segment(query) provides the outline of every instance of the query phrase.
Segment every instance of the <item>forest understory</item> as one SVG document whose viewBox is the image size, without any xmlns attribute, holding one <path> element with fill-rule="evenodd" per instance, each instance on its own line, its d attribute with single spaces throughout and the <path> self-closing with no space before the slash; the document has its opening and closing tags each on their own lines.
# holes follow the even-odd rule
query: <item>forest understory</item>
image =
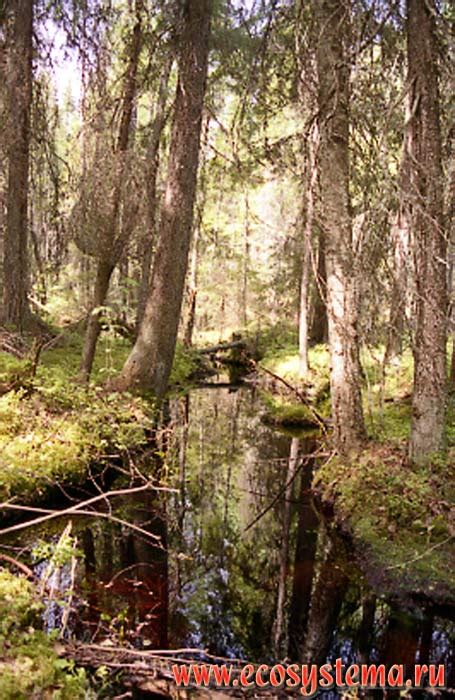
<svg viewBox="0 0 455 700">
<path fill-rule="evenodd" d="M 453 95 L 454 9 L 444 0 L 9 0 L 0 3 L 0 664 L 0 698 L 133 698 L 180 695 L 173 684 L 155 685 L 153 650 L 189 649 L 196 657 L 325 663 L 327 659 L 446 664 L 448 688 L 435 691 L 437 698 L 455 689 L 455 192 Z M 409 698 L 428 697 L 416 687 L 402 692 Z M 340 687 L 329 698 L 347 696 Z"/>
<path fill-rule="evenodd" d="M 356 560 L 371 586 L 381 595 L 410 607 L 422 605 L 452 615 L 455 608 L 455 570 L 453 552 L 453 510 L 455 473 L 455 394 L 449 395 L 447 455 L 418 468 L 408 460 L 406 449 L 410 428 L 412 380 L 412 357 L 409 351 L 384 372 L 379 347 L 363 355 L 368 437 L 360 449 L 344 459 L 333 450 L 330 413 L 329 354 L 326 344 L 309 348 L 310 370 L 303 381 L 299 376 L 299 347 L 292 339 L 292 329 L 279 328 L 266 331 L 263 339 L 233 334 L 244 338 L 242 356 L 234 355 L 241 372 L 236 381 L 260 392 L 261 420 L 286 434 L 314 437 L 325 454 L 319 459 L 312 486 L 314 497 L 327 523 L 356 548 Z M 121 367 L 132 343 L 110 329 L 99 342 L 90 386 L 76 381 L 83 338 L 79 331 L 60 332 L 53 348 L 42 351 L 36 366 L 32 368 L 36 338 L 15 337 L 11 332 L 3 336 L 23 359 L 3 351 L 0 356 L 2 395 L 0 399 L 0 481 L 2 508 L 2 533 L 31 516 L 21 506 L 65 507 L 79 497 L 77 488 L 68 502 L 71 488 L 92 483 L 102 490 L 137 483 L 136 466 L 144 454 L 158 465 L 163 448 L 157 439 L 160 412 L 152 396 L 118 393 L 109 389 L 109 380 Z M 65 658 L 65 645 L 40 631 L 43 589 L 24 574 L 19 561 L 5 559 L 0 586 L 3 639 L 8 639 L 7 650 L 0 661 L 2 672 L 0 687 L 3 697 L 17 697 L 18 679 L 23 677 L 23 697 L 33 688 L 58 688 L 63 697 L 85 697 L 89 687 L 99 687 L 100 680 Z M 232 366 L 211 352 L 209 361 L 198 349 L 179 346 L 171 376 L 170 397 L 184 396 L 197 386 L 232 379 Z M 159 467 L 155 476 L 146 469 L 146 478 L 158 479 Z M 230 346 L 229 338 L 215 347 Z"/>
</svg>

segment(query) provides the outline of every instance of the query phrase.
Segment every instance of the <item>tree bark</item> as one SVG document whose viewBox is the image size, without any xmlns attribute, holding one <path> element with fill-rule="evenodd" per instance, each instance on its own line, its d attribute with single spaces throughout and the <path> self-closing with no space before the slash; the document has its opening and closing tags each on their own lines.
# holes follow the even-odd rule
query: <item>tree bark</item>
<svg viewBox="0 0 455 700">
<path fill-rule="evenodd" d="M 190 270 L 188 285 L 188 314 L 184 334 L 184 344 L 188 347 L 192 347 L 194 329 L 196 321 L 196 312 L 198 288 L 200 246 L 206 197 L 206 171 L 208 135 L 210 124 L 210 115 L 208 114 L 204 122 L 203 129 L 203 139 L 204 149 L 200 180 L 201 194 L 197 215 L 197 221 L 194 227 L 194 234 L 192 248 Z"/>
<path fill-rule="evenodd" d="M 156 225 L 158 208 L 157 185 L 160 159 L 159 154 L 162 133 L 167 120 L 166 108 L 169 80 L 173 62 L 173 56 L 169 54 L 163 67 L 150 137 L 147 156 L 148 161 L 147 184 L 147 229 L 142 244 L 142 256 L 141 271 L 136 322 L 136 331 L 138 332 L 144 315 L 150 283 L 150 272 L 156 235 Z"/>
<path fill-rule="evenodd" d="M 452 355 L 451 362 L 450 381 L 450 385 L 451 391 L 455 391 L 455 334 L 454 332 L 452 339 Z"/>
<path fill-rule="evenodd" d="M 365 434 L 360 385 L 361 377 L 357 328 L 358 307 L 356 286 L 355 263 L 352 242 L 352 224 L 350 212 L 349 183 L 349 70 L 345 48 L 348 38 L 349 20 L 347 6 L 335 0 L 321 0 L 318 6 L 319 24 L 319 39 L 317 51 L 319 123 L 320 139 L 319 152 L 321 207 L 321 224 L 326 243 L 327 301 L 331 363 L 331 396 L 335 443 L 339 452 L 346 452 L 359 445 Z"/>
<path fill-rule="evenodd" d="M 327 287 L 326 278 L 325 245 L 323 232 L 319 230 L 318 241 L 318 246 L 317 267 L 313 298 L 313 310 L 310 335 L 311 342 L 318 344 L 327 342 L 328 338 L 328 323 L 326 301 L 326 291 Z"/>
<path fill-rule="evenodd" d="M 120 390 L 135 387 L 152 390 L 159 398 L 166 392 L 174 355 L 188 261 L 197 175 L 202 116 L 208 60 L 210 22 L 212 5 L 211 0 L 195 0 L 184 4 L 178 81 L 165 195 L 162 209 L 159 238 L 145 313 L 135 345 L 116 384 Z"/>
<path fill-rule="evenodd" d="M 100 333 L 100 318 L 102 315 L 102 311 L 99 307 L 103 307 L 109 287 L 110 279 L 115 266 L 110 262 L 99 261 L 97 265 L 94 295 L 93 300 L 93 308 L 88 320 L 85 336 L 80 368 L 80 378 L 84 381 L 88 381 L 93 364 L 96 348 L 97 341 Z"/>
<path fill-rule="evenodd" d="M 4 245 L 3 290 L 3 320 L 22 331 L 30 314 L 27 295 L 29 279 L 28 248 L 28 201 L 29 179 L 30 121 L 32 91 L 32 46 L 33 24 L 33 0 L 12 0 L 11 5 L 12 17 L 8 45 L 8 59 L 7 88 L 9 113 L 8 128 L 8 165 L 7 212 Z"/>
<path fill-rule="evenodd" d="M 245 213 L 244 222 L 243 245 L 243 265 L 242 276 L 241 299 L 241 322 L 244 329 L 247 329 L 248 319 L 248 278 L 250 249 L 250 218 L 249 197 L 247 192 L 245 195 Z"/>
<path fill-rule="evenodd" d="M 408 76 L 412 108 L 410 122 L 410 187 L 407 194 L 413 235 L 416 282 L 416 327 L 414 345 L 414 380 L 409 458 L 416 463 L 428 462 L 432 455 L 445 448 L 445 423 L 447 394 L 446 355 L 448 299 L 447 288 L 447 241 L 444 230 L 443 211 L 443 182 L 442 177 L 437 58 L 437 47 L 435 35 L 435 3 L 424 0 L 408 0 L 407 34 Z"/>
<path fill-rule="evenodd" d="M 307 187 L 305 221 L 304 234 L 304 248 L 301 283 L 300 296 L 299 333 L 299 376 L 303 377 L 309 372 L 309 360 L 308 356 L 309 342 L 309 296 L 312 248 L 312 240 L 315 215 L 315 206 L 316 188 L 318 176 L 317 169 L 317 146 L 318 138 L 317 127 L 315 124 L 309 139 L 309 161 L 308 166 L 310 173 L 309 179 Z"/>
<path fill-rule="evenodd" d="M 136 21 L 132 33 L 128 66 L 126 71 L 121 115 L 116 147 L 114 153 L 116 173 L 111 205 L 112 209 L 112 221 L 109 215 L 110 226 L 109 241 L 103 241 L 103 248 L 98 255 L 94 299 L 85 336 L 79 374 L 79 378 L 83 381 L 88 381 L 92 368 L 96 350 L 97 341 L 101 331 L 100 320 L 101 313 L 96 309 L 104 305 L 109 289 L 110 279 L 122 252 L 124 246 L 129 236 L 118 233 L 122 191 L 122 182 L 125 170 L 125 161 L 130 139 L 130 130 L 136 91 L 137 72 L 143 37 L 141 16 L 142 8 L 142 0 L 136 0 Z"/>
</svg>

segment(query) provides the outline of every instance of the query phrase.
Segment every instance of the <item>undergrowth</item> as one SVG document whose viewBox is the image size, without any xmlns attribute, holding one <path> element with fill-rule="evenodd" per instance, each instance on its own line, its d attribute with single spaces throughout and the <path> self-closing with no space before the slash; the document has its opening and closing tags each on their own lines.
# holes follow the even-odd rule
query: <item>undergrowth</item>
<svg viewBox="0 0 455 700">
<path fill-rule="evenodd" d="M 73 700 L 96 697 L 90 691 L 87 677 L 84 669 L 75 667 L 73 662 L 60 657 L 57 653 L 54 639 L 43 632 L 41 619 L 42 605 L 36 595 L 32 585 L 23 576 L 14 576 L 0 567 L 0 697 L 4 700 L 29 700 L 29 698 L 51 698 L 57 700 Z"/>
</svg>

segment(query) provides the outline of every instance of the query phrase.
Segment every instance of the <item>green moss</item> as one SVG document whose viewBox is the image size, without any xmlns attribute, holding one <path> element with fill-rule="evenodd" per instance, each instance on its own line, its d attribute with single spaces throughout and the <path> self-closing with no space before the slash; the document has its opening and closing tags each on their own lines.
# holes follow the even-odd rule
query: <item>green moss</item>
<svg viewBox="0 0 455 700">
<path fill-rule="evenodd" d="M 81 339 L 77 336 L 70 336 L 63 346 L 44 353 L 34 381 L 32 392 L 12 391 L 0 397 L 0 501 L 17 495 L 23 501 L 42 499 L 55 483 L 77 483 L 84 479 L 90 467 L 103 463 L 113 454 L 120 455 L 143 446 L 153 425 L 154 407 L 152 403 L 125 393 L 108 393 L 98 383 L 107 376 L 109 367 L 120 367 L 127 352 L 124 342 L 119 340 L 112 355 L 112 364 L 107 365 L 106 354 L 112 339 L 104 339 L 97 354 L 94 380 L 89 387 L 81 386 L 76 379 L 80 357 Z"/>
<path fill-rule="evenodd" d="M 199 356 L 193 349 L 185 347 L 182 343 L 177 343 L 172 370 L 170 378 L 170 385 L 181 387 L 187 383 L 199 365 Z"/>
<path fill-rule="evenodd" d="M 314 414 L 309 407 L 300 402 L 289 402 L 268 392 L 262 392 L 261 395 L 266 410 L 262 417 L 263 422 L 269 425 L 288 427 L 309 428 L 309 429 L 320 428 Z"/>
<path fill-rule="evenodd" d="M 455 451 L 450 452 L 444 460 L 435 461 L 428 467 L 417 467 L 409 464 L 402 449 L 373 443 L 369 448 L 350 461 L 335 457 L 326 462 L 316 474 L 314 485 L 323 500 L 334 507 L 336 520 L 351 533 L 360 546 L 367 547 L 372 567 L 380 573 L 379 577 L 395 587 L 397 591 L 416 592 L 455 600 L 455 563 L 449 523 L 450 505 L 454 501 L 455 465 Z"/>
<path fill-rule="evenodd" d="M 53 640 L 39 629 L 41 625 L 40 614 L 42 607 L 34 592 L 32 585 L 22 577 L 14 576 L 0 567 L 0 697 L 4 700 L 27 700 L 32 697 L 42 697 L 66 700 L 94 697 L 89 690 L 87 678 L 83 669 L 77 669 L 72 662 L 61 658 L 56 653 Z"/>
<path fill-rule="evenodd" d="M 107 394 L 91 389 L 87 391 L 75 386 L 70 392 L 67 386 L 60 392 L 57 384 L 46 384 L 29 397 L 12 393 L 0 398 L 0 499 L 4 500 L 14 495 L 25 499 L 42 497 L 55 482 L 71 483 L 80 481 L 87 472 L 90 466 L 105 461 L 109 455 L 137 448 L 146 443 L 146 433 L 153 425 L 153 408 L 139 398 L 127 395 Z"/>
</svg>

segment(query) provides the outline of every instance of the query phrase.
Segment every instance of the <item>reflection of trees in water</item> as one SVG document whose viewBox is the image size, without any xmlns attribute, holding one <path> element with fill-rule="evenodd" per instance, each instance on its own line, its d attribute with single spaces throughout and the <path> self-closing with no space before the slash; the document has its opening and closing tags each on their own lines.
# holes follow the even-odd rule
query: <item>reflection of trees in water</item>
<svg viewBox="0 0 455 700">
<path fill-rule="evenodd" d="M 189 399 L 180 399 L 179 422 L 175 472 L 179 493 L 171 519 L 171 548 L 184 554 L 183 558 L 172 555 L 171 637 L 174 644 L 195 643 L 221 655 L 240 654 L 254 660 L 272 660 L 273 624 L 281 604 L 284 626 L 280 644 L 281 651 L 285 643 L 290 660 L 320 662 L 340 656 L 351 662 L 380 661 L 393 656 L 394 646 L 408 649 L 407 660 L 417 651 L 425 658 L 435 659 L 434 651 L 430 653 L 431 631 L 428 626 L 428 616 L 417 620 L 415 636 L 407 642 L 393 622 L 393 609 L 375 596 L 363 580 L 353 555 L 332 530 L 322 527 L 312 500 L 311 488 L 313 460 L 305 461 L 305 456 L 316 450 L 312 440 L 300 440 L 299 457 L 296 461 L 297 440 L 271 430 L 260 422 L 254 396 L 245 390 L 230 395 L 226 390 L 194 391 Z M 286 487 L 290 479 L 290 466 L 295 478 L 292 490 Z M 280 577 L 285 601 L 278 600 Z"/>
<path fill-rule="evenodd" d="M 153 495 L 144 492 L 130 500 L 122 509 L 124 519 L 147 530 L 160 538 L 161 547 L 154 546 L 144 535 L 116 524 L 95 522 L 84 529 L 81 540 L 84 557 L 88 610 L 84 619 L 89 625 L 89 635 L 96 634 L 111 619 L 111 625 L 116 629 L 149 645 L 158 647 L 167 645 L 168 613 L 167 532 L 165 511 L 159 512 L 157 502 Z"/>
<path fill-rule="evenodd" d="M 348 584 L 348 580 L 345 569 L 346 561 L 341 550 L 341 543 L 324 533 L 321 539 L 320 560 L 316 577 L 312 591 L 307 626 L 303 642 L 300 648 L 299 658 L 305 663 L 323 664 L 329 653 L 333 635 Z"/>
<path fill-rule="evenodd" d="M 314 459 L 310 459 L 303 467 L 300 479 L 300 488 L 298 500 L 298 520 L 295 546 L 294 567 L 292 581 L 292 590 L 289 608 L 288 646 L 290 659 L 300 659 L 305 634 L 308 624 L 308 618 L 314 574 L 319 525 L 319 519 L 312 498 L 311 487 L 314 465 Z M 309 455 L 314 449 L 314 441 L 308 440 L 302 445 L 302 452 Z"/>
<path fill-rule="evenodd" d="M 251 406 L 251 395 L 247 392 L 228 393 L 224 390 L 192 393 L 187 445 L 182 450 L 185 434 L 181 428 L 176 430 L 181 439 L 178 448 L 173 451 L 179 455 L 179 473 L 182 474 L 182 456 L 185 452 L 186 498 L 183 538 L 179 543 L 179 528 L 173 528 L 172 543 L 181 545 L 181 551 L 192 559 L 177 561 L 176 588 L 181 594 L 176 596 L 174 612 L 189 619 L 187 639 L 193 642 L 199 639 L 217 653 L 254 652 L 254 657 L 270 651 L 270 628 L 273 620 L 274 586 L 280 527 L 273 511 L 265 516 L 256 527 L 245 533 L 245 528 L 281 488 L 283 477 L 283 455 L 289 451 L 290 438 L 278 437 L 259 422 L 256 406 Z"/>
</svg>

